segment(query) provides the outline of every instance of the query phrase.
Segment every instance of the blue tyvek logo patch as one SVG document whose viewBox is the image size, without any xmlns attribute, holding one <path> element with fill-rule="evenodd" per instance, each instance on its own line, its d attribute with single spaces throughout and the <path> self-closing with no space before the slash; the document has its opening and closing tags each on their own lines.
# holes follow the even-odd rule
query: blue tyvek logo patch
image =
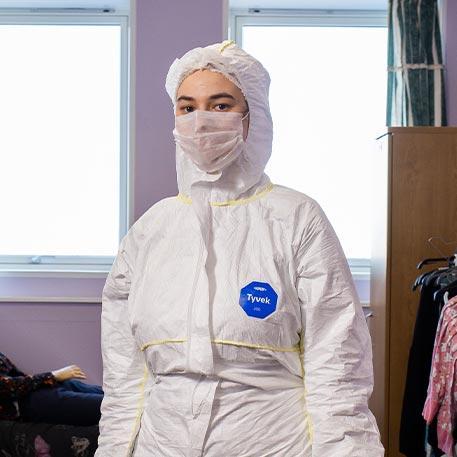
<svg viewBox="0 0 457 457">
<path fill-rule="evenodd" d="M 241 289 L 239 303 L 240 305 L 248 316 L 263 319 L 272 314 L 276 309 L 278 296 L 274 289 L 267 283 L 253 281 Z"/>
</svg>

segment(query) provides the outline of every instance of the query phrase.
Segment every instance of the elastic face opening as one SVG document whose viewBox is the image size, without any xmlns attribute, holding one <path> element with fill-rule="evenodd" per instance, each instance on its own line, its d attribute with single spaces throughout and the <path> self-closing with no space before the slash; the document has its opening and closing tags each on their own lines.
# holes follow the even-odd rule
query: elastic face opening
<svg viewBox="0 0 457 457">
<path fill-rule="evenodd" d="M 174 107 L 176 117 L 181 116 L 199 110 L 213 112 L 234 112 L 243 114 L 243 139 L 247 139 L 249 128 L 249 106 L 243 92 L 230 76 L 216 69 L 209 64 L 202 68 L 194 69 L 183 76 L 182 81 L 178 87 Z"/>
</svg>

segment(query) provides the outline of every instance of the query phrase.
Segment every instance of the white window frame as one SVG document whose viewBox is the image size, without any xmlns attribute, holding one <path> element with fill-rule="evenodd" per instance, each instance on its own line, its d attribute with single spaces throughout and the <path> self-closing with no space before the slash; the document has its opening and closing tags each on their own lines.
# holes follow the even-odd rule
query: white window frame
<svg viewBox="0 0 457 457">
<path fill-rule="evenodd" d="M 242 47 L 242 28 L 245 26 L 270 26 L 329 27 L 387 27 L 387 10 L 329 10 L 273 9 L 250 8 L 248 9 L 231 9 L 230 14 L 229 37 Z M 369 277 L 371 268 L 371 263 L 370 259 L 350 259 L 348 261 L 353 277 L 357 281 L 369 281 Z"/>
<path fill-rule="evenodd" d="M 387 10 L 317 10 L 275 9 L 249 8 L 251 9 L 231 9 L 230 16 L 229 36 L 240 46 L 242 46 L 242 26 L 270 26 L 331 27 L 387 27 Z"/>
<path fill-rule="evenodd" d="M 98 9 L 92 8 L 77 9 L 71 8 L 0 8 L 0 25 L 10 25 L 119 25 L 121 33 L 120 110 L 120 131 L 119 140 L 120 152 L 119 183 L 120 187 L 119 214 L 119 242 L 127 232 L 132 222 L 131 199 L 131 158 L 129 151 L 129 16 L 125 14 L 115 14 L 113 9 L 109 8 Z M 84 277 L 105 276 L 111 267 L 115 256 L 58 256 L 4 255 L 0 255 L 0 276 L 59 276 Z"/>
</svg>

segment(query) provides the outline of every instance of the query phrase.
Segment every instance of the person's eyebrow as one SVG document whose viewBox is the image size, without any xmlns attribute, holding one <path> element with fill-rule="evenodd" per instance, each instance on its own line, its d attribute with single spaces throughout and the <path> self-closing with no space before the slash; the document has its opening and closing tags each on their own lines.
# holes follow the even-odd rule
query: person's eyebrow
<svg viewBox="0 0 457 457">
<path fill-rule="evenodd" d="M 234 96 L 230 94 L 225 92 L 221 92 L 210 96 L 209 99 L 212 100 L 218 99 L 221 98 L 229 98 L 235 100 L 235 98 Z"/>
<path fill-rule="evenodd" d="M 196 100 L 192 97 L 184 95 L 183 95 L 179 97 L 178 96 L 177 102 L 182 101 L 194 101 Z"/>
<path fill-rule="evenodd" d="M 222 93 L 217 93 L 210 96 L 209 95 L 209 100 L 215 100 L 221 98 L 229 98 L 235 101 L 236 100 L 234 96 L 230 94 L 225 92 L 220 92 Z M 196 100 L 192 97 L 185 95 L 181 95 L 181 96 L 177 98 L 177 102 L 182 101 L 189 101 L 191 102 Z"/>
</svg>

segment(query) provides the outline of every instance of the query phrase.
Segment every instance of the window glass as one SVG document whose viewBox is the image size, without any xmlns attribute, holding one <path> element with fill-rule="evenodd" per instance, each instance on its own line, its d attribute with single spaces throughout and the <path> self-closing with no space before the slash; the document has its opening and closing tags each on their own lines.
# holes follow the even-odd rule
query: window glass
<svg viewBox="0 0 457 457">
<path fill-rule="evenodd" d="M 242 47 L 259 59 L 269 71 L 272 81 L 270 95 L 271 107 L 274 123 L 274 141 L 272 157 L 266 170 L 273 182 L 294 188 L 316 199 L 324 209 L 339 237 L 347 257 L 354 259 L 369 259 L 371 243 L 371 159 L 376 137 L 385 132 L 387 31 L 386 27 L 325 27 L 245 25 L 242 29 Z"/>
<path fill-rule="evenodd" d="M 116 254 L 119 238 L 120 201 L 121 71 L 121 26 L 113 24 L 90 25 L 2 24 L 0 28 L 0 60 L 2 64 L 0 75 L 0 210 L 2 217 L 0 228 L 0 255 L 111 256 Z"/>
</svg>

